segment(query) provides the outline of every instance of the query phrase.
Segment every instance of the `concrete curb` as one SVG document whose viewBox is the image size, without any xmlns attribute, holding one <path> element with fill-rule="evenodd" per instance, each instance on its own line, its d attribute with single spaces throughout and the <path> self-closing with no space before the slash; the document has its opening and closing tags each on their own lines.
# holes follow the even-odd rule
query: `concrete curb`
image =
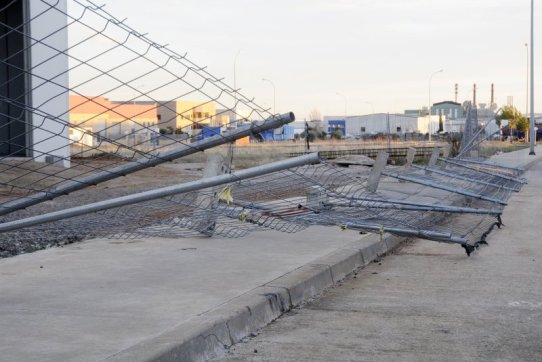
<svg viewBox="0 0 542 362">
<path fill-rule="evenodd" d="M 267 325 L 284 313 L 307 301 L 338 282 L 357 269 L 366 265 L 395 248 L 405 239 L 387 234 L 381 239 L 379 235 L 369 234 L 360 241 L 335 251 L 229 301 L 216 309 L 191 319 L 158 336 L 139 343 L 106 359 L 106 361 L 205 361 L 211 358 L 224 355 L 231 346 Z"/>
</svg>

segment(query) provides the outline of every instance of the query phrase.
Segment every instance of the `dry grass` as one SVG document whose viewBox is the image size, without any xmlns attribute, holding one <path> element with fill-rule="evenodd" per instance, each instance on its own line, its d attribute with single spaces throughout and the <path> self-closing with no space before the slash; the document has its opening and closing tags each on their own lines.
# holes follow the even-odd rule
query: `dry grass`
<svg viewBox="0 0 542 362">
<path fill-rule="evenodd" d="M 497 141 L 484 141 L 480 146 L 480 156 L 488 157 L 493 155 L 499 152 L 505 152 L 503 153 L 511 152 L 523 149 L 529 147 L 529 144 L 515 142 L 513 143 L 509 142 Z"/>
</svg>

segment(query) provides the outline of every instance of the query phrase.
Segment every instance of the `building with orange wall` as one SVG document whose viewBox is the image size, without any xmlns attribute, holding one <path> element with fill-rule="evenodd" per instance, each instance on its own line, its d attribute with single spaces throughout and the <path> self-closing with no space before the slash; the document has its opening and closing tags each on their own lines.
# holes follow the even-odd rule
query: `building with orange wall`
<svg viewBox="0 0 542 362">
<path fill-rule="evenodd" d="M 70 112 L 69 119 L 70 123 L 74 128 L 87 130 L 104 137 L 113 138 L 117 138 L 128 135 L 144 132 L 156 126 L 157 122 L 157 107 L 155 102 L 115 102 L 103 97 L 82 96 L 76 95 L 70 95 L 69 100 L 69 106 Z"/>
</svg>

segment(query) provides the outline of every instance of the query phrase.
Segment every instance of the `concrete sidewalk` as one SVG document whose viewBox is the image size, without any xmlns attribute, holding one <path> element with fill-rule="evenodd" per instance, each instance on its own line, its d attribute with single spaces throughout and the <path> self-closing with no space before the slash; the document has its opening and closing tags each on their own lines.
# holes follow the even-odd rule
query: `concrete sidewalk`
<svg viewBox="0 0 542 362">
<path fill-rule="evenodd" d="M 373 236 L 364 236 L 354 232 L 343 232 L 338 228 L 314 227 L 299 233 L 258 232 L 241 239 L 208 238 L 180 239 L 94 240 L 0 260 L 0 361 L 58 361 L 62 360 L 93 361 L 103 360 L 149 339 L 153 346 L 122 353 L 114 358 L 129 360 L 151 358 L 166 352 L 171 346 L 156 342 L 152 339 L 169 331 L 175 331 L 174 346 L 183 340 L 188 341 L 215 328 L 214 334 L 226 333 L 219 343 L 213 339 L 196 346 L 187 346 L 189 353 L 209 353 L 232 343 L 232 333 L 242 334 L 263 326 L 285 310 L 309 298 L 363 263 L 363 257 L 368 262 L 388 249 Z M 248 320 L 238 320 L 240 331 L 234 332 L 234 326 L 225 324 L 229 316 L 236 317 L 235 309 L 255 308 L 261 303 L 268 305 L 267 298 L 275 298 L 268 316 L 256 316 L 262 321 L 251 321 L 252 326 L 245 326 Z"/>
<path fill-rule="evenodd" d="M 542 361 L 542 246 L 538 224 L 542 217 L 540 205 L 542 184 L 542 163 L 538 162 L 526 174 L 529 184 L 519 193 L 512 195 L 503 214 L 504 227 L 491 233 L 487 240 L 490 246 L 483 246 L 469 258 L 459 255 L 453 245 L 436 243 L 421 239 L 405 243 L 378 263 L 374 263 L 326 291 L 323 296 L 301 308 L 288 313 L 262 330 L 253 338 L 247 339 L 230 349 L 226 358 L 220 357 L 215 360 L 234 362 L 282 361 L 406 361 Z"/>
<path fill-rule="evenodd" d="M 180 239 L 94 240 L 0 260 L 0 361 L 55 361 L 146 360 L 158 358 L 177 360 L 207 359 L 280 316 L 285 311 L 310 299 L 354 270 L 393 248 L 400 242 L 399 238 L 387 237 L 383 243 L 374 235 L 361 235 L 352 231 L 341 232 L 338 228 L 313 227 L 296 234 L 287 234 L 268 231 L 256 233 L 240 239 L 206 238 Z M 521 166 L 539 158 L 527 155 L 523 150 L 501 158 L 510 165 Z"/>
</svg>

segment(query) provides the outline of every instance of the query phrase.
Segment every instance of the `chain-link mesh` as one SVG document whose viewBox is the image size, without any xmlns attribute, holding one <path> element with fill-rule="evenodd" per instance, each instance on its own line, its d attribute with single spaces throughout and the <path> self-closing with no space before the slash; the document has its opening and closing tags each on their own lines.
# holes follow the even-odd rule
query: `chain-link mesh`
<svg viewBox="0 0 542 362">
<path fill-rule="evenodd" d="M 499 225 L 503 204 L 498 201 L 507 199 L 511 191 L 500 190 L 496 192 L 490 187 L 470 188 L 496 200 L 468 197 L 455 192 L 417 185 L 409 182 L 388 182 L 378 193 L 368 192 L 366 185 L 368 170 L 363 168 L 357 169 L 340 168 L 325 162 L 319 165 L 304 166 L 265 174 L 257 177 L 236 180 L 218 187 L 203 188 L 196 192 L 189 192 L 138 203 L 10 232 L 3 235 L 16 239 L 33 238 L 50 233 L 56 237 L 62 236 L 67 240 L 102 236 L 122 238 L 148 236 L 182 237 L 189 236 L 210 236 L 239 237 L 258 229 L 272 229 L 285 232 L 296 232 L 310 225 L 325 225 L 337 227 L 338 232 L 343 229 L 382 233 L 389 232 L 396 235 L 418 237 L 444 242 L 457 243 L 467 247 L 472 247 L 481 241 L 493 226 Z M 444 177 L 432 176 L 435 183 L 446 184 L 451 188 L 467 187 L 466 183 L 458 185 Z M 469 185 L 479 186 L 474 179 Z M 458 218 L 451 218 L 459 213 Z"/>
<path fill-rule="evenodd" d="M 0 5 L 0 45 L 6 46 L 6 56 L 0 59 L 3 75 L 0 81 L 0 213 L 4 214 L 29 205 L 8 202 L 26 197 L 36 203 L 137 170 L 128 166 L 145 162 L 155 164 L 205 149 L 201 141 L 216 136 L 225 144 L 249 133 L 226 138 L 223 131 L 236 129 L 255 120 L 271 119 L 272 114 L 189 58 L 158 43 L 129 26 L 126 21 L 115 17 L 91 1 L 77 0 L 38 0 L 30 2 L 26 10 L 21 0 L 9 0 Z"/>
</svg>

